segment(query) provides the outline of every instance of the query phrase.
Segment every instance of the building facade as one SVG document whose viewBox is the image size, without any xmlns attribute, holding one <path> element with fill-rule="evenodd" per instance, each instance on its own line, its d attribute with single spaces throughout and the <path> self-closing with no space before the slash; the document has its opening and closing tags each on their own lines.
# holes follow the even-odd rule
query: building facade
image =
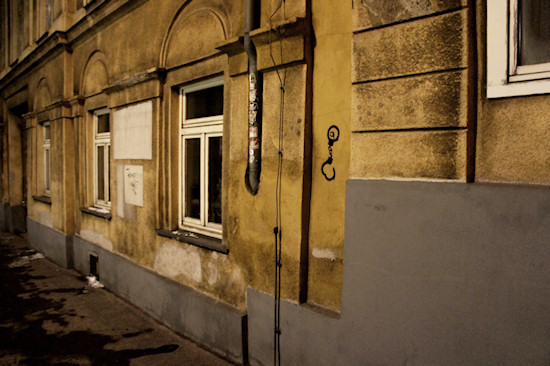
<svg viewBox="0 0 550 366">
<path fill-rule="evenodd" d="M 111 291 L 132 302 L 168 326 L 237 364 L 268 365 L 278 353 L 286 365 L 478 365 L 546 365 L 550 360 L 550 247 L 550 130 L 549 126 L 550 60 L 550 7 L 541 0 L 435 0 L 413 1 L 352 0 L 340 2 L 321 0 L 54 0 L 34 1 L 0 0 L 1 223 L 4 230 L 27 233 L 30 244 L 58 264 L 95 276 Z"/>
</svg>

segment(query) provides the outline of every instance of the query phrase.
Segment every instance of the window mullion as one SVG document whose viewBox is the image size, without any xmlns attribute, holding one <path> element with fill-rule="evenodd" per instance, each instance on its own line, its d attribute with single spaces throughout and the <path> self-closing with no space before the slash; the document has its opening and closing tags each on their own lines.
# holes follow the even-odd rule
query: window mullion
<svg viewBox="0 0 550 366">
<path fill-rule="evenodd" d="M 206 150 L 206 134 L 202 132 L 201 137 L 201 155 L 200 160 L 201 158 L 200 180 L 201 184 L 200 185 L 200 190 L 201 204 L 200 209 L 201 225 L 205 226 L 207 221 L 206 216 L 206 210 L 207 204 L 206 199 L 207 199 L 206 178 L 207 157 Z"/>
<path fill-rule="evenodd" d="M 97 178 L 99 173 L 98 170 L 98 146 L 97 142 L 94 142 L 93 147 L 93 179 L 94 195 L 93 200 L 94 198 L 94 204 L 98 201 L 99 193 L 99 188 L 97 182 Z M 94 140 L 95 138 L 95 132 L 94 134 Z M 95 129 L 95 124 L 94 127 Z"/>
<path fill-rule="evenodd" d="M 205 202 L 205 225 L 208 225 L 209 221 L 209 217 L 210 207 L 209 208 L 210 200 L 210 191 L 209 182 L 210 184 L 209 176 L 209 172 L 210 158 L 209 154 L 210 134 L 207 134 L 205 138 L 206 143 L 205 144 L 205 153 L 206 157 L 205 166 L 205 185 L 204 183 L 206 193 Z"/>
<path fill-rule="evenodd" d="M 518 0 L 509 0 L 507 3 L 510 15 L 508 21 L 508 55 L 509 59 L 508 68 L 508 76 L 516 75 L 517 70 L 519 51 L 519 23 Z"/>
<path fill-rule="evenodd" d="M 104 143 L 104 172 L 103 170 L 104 177 L 104 191 L 103 193 L 105 205 L 109 203 L 109 197 L 108 193 L 109 189 L 109 147 L 108 143 Z"/>
<path fill-rule="evenodd" d="M 181 126 L 180 127 L 180 153 L 178 158 L 179 164 L 178 166 L 180 170 L 179 179 L 179 202 L 180 208 L 178 211 L 178 219 L 179 225 L 183 225 L 185 216 L 185 189 L 186 183 L 185 176 L 185 172 L 187 168 L 185 164 L 185 139 L 182 133 Z"/>
</svg>

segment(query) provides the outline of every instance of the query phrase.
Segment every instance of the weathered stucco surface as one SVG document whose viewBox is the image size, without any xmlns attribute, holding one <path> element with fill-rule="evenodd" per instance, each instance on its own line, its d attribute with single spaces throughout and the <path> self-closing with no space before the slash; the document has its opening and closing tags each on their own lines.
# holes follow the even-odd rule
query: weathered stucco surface
<svg viewBox="0 0 550 366">
<path fill-rule="evenodd" d="M 113 243 L 103 235 L 103 233 L 85 229 L 80 229 L 79 236 L 83 239 L 91 243 L 93 243 L 101 247 L 106 250 L 113 251 Z"/>
<path fill-rule="evenodd" d="M 345 196 L 345 182 L 349 176 L 350 144 L 351 75 L 351 9 L 334 2 L 313 2 L 312 7 L 313 25 L 315 30 L 316 42 L 314 61 L 313 90 L 313 122 L 311 211 L 309 233 L 308 274 L 308 292 L 307 301 L 339 312 L 341 304 L 341 292 L 343 264 Z M 330 179 L 334 168 L 334 180 L 327 180 L 322 171 L 323 165 L 330 156 L 329 148 L 328 129 L 335 125 L 339 131 L 338 140 L 331 145 L 333 162 L 324 166 Z"/>
<path fill-rule="evenodd" d="M 467 123 L 467 117 L 468 96 L 466 71 L 446 71 L 440 73 L 396 79 L 392 79 L 353 85 L 352 106 L 352 118 L 351 127 L 353 131 L 365 131 L 415 128 L 465 127 Z"/>
<path fill-rule="evenodd" d="M 360 33 L 354 35 L 352 78 L 354 82 L 383 79 L 387 78 L 463 67 L 467 67 L 467 9 L 450 13 L 417 20 Z"/>
<path fill-rule="evenodd" d="M 355 135 L 351 145 L 351 154 L 354 158 L 351 164 L 350 177 L 403 178 L 450 179 L 465 180 L 466 131 L 452 131 L 432 132 L 416 131 L 414 132 L 388 132 L 373 134 L 366 133 Z"/>
<path fill-rule="evenodd" d="M 550 184 L 550 128 L 548 122 L 550 95 L 537 95 L 522 97 L 503 98 L 488 100 L 486 96 L 486 23 L 486 7 L 482 4 L 477 4 L 477 30 L 479 35 L 478 50 L 479 55 L 478 96 L 476 171 L 476 179 L 485 182 L 525 183 L 534 184 Z"/>
<path fill-rule="evenodd" d="M 51 33 L 34 45 L 58 44 L 2 90 L 1 110 L 4 126 L 3 153 L 14 155 L 3 171 L 3 205 L 27 204 L 29 218 L 59 234 L 60 242 L 70 249 L 71 234 L 162 276 L 192 288 L 236 309 L 245 310 L 247 287 L 272 295 L 274 288 L 274 229 L 276 225 L 277 171 L 280 141 L 282 158 L 281 178 L 282 298 L 293 303 L 306 302 L 338 313 L 342 308 L 346 180 L 352 179 L 439 180 L 550 184 L 550 139 L 548 95 L 488 100 L 485 94 L 485 3 L 459 0 L 355 0 L 348 2 L 313 0 L 262 0 L 259 28 L 251 32 L 263 78 L 262 167 L 259 192 L 253 197 L 243 184 L 248 160 L 248 65 L 241 38 L 244 33 L 244 1 L 222 0 L 103 2 L 89 17 L 84 8 L 63 21 L 81 20 L 64 35 Z M 180 170 L 180 87 L 215 77 L 224 78 L 223 175 L 223 234 L 217 251 L 158 235 L 178 229 Z M 138 156 L 110 157 L 111 215 L 95 215 L 79 210 L 94 205 L 93 111 L 103 107 L 115 112 L 142 102 L 152 103 L 150 145 Z M 124 200 L 123 170 L 126 165 L 143 167 L 143 205 L 132 205 Z M 32 198 L 44 194 L 41 123 L 51 121 L 52 171 L 51 201 Z M 22 136 L 27 136 L 27 164 L 15 155 L 21 152 Z M 26 104 L 29 113 L 19 119 L 10 110 Z M 29 172 L 26 198 L 22 193 L 23 166 Z M 283 124 L 279 125 L 281 113 L 281 79 L 284 84 Z M 330 139 L 329 129 L 338 128 L 338 139 Z M 271 34 L 266 27 L 271 19 L 277 29 Z M 52 30 L 64 28 L 62 20 Z M 29 49 L 25 57 L 36 57 Z M 81 262 L 87 258 L 82 249 Z"/>
<path fill-rule="evenodd" d="M 490 101 L 483 101 L 478 120 L 478 145 L 476 169 L 478 181 L 518 182 L 540 184 L 550 184 L 550 128 L 548 124 L 548 116 L 550 112 L 548 96 L 533 96 L 528 97 Z"/>
<path fill-rule="evenodd" d="M 202 271 L 200 254 L 198 252 L 198 248 L 194 247 L 184 247 L 172 242 L 167 242 L 162 244 L 156 256 L 153 268 L 160 274 L 174 279 L 181 275 L 187 283 L 188 282 L 198 284 L 202 279 Z"/>
<path fill-rule="evenodd" d="M 226 58 L 215 49 L 215 45 L 244 31 L 243 2 L 213 0 L 185 2 L 171 0 L 159 2 L 137 2 L 131 5 L 109 3 L 86 19 L 82 8 L 76 14 L 67 14 L 67 21 L 82 19 L 68 34 L 71 50 L 61 48 L 44 60 L 40 67 L 28 75 L 30 110 L 37 113 L 29 116 L 32 127 L 30 148 L 33 153 L 29 166 L 39 170 L 37 175 L 30 168 L 28 210 L 29 216 L 68 235 L 75 233 L 85 240 L 122 255 L 141 265 L 151 268 L 168 277 L 191 286 L 233 305 L 244 307 L 245 288 L 249 281 L 232 254 L 225 255 L 175 241 L 169 241 L 157 235 L 155 229 L 175 224 L 172 208 L 177 206 L 177 173 L 166 178 L 166 168 L 170 161 L 177 167 L 178 138 L 176 130 L 163 131 L 164 126 L 177 126 L 178 104 L 169 105 L 169 98 L 161 99 L 163 91 L 161 79 L 175 87 L 179 84 L 224 73 Z M 152 159 L 110 159 L 111 209 L 110 219 L 83 213 L 78 209 L 93 205 L 93 110 L 108 107 L 113 111 L 146 100 L 153 101 Z M 43 163 L 37 154 L 41 149 L 40 122 L 52 121 L 52 175 L 51 204 L 32 200 L 31 196 L 44 194 L 39 168 Z M 125 203 L 118 172 L 127 164 L 143 166 L 143 208 Z M 176 141 L 171 146 L 175 152 L 167 161 L 161 148 L 170 138 Z M 175 68 L 161 78 L 157 72 L 159 67 Z M 105 22 L 104 12 L 114 11 L 116 15 Z M 201 32 L 201 43 L 188 34 Z M 176 185 L 162 183 L 171 180 L 175 175 Z M 232 81 L 226 78 L 228 95 Z M 230 145 L 227 128 L 227 152 Z M 65 98 L 67 102 L 51 105 Z M 191 61 L 190 67 L 179 67 Z M 227 163 L 223 172 L 230 172 Z M 165 122 L 165 107 L 169 111 Z M 134 27 L 145 23 L 148 27 Z M 82 33 L 86 28 L 94 31 Z M 227 114 L 231 110 L 227 102 Z M 21 79 L 22 86 L 27 80 Z"/>
<path fill-rule="evenodd" d="M 460 8 L 462 6 L 466 6 L 468 0 L 396 0 L 392 1 L 382 0 L 353 0 L 353 7 L 355 10 L 353 16 L 353 25 L 354 29 L 366 29 L 386 25 L 419 17 L 425 16 L 439 12 Z"/>
<path fill-rule="evenodd" d="M 472 146 L 474 133 L 472 116 L 471 87 L 468 65 L 470 54 L 468 27 L 470 9 L 462 7 L 459 1 L 444 3 L 429 1 L 383 3 L 379 1 L 355 1 L 354 6 L 354 27 L 352 58 L 352 78 L 351 155 L 350 176 L 360 178 L 398 178 L 466 180 L 468 171 L 472 169 L 473 159 L 466 153 Z M 375 14 L 384 14 L 385 19 L 377 18 Z M 450 10 L 441 14 L 437 13 L 443 10 Z M 387 25 L 380 28 L 376 25 Z"/>
<path fill-rule="evenodd" d="M 251 286 L 266 292 L 273 292 L 274 258 L 274 238 L 273 229 L 276 225 L 275 215 L 276 211 L 276 191 L 280 94 L 279 79 L 274 71 L 264 73 L 264 99 L 262 155 L 262 168 L 260 188 L 256 196 L 250 195 L 246 190 L 243 182 L 248 154 L 247 147 L 247 133 L 248 125 L 244 123 L 233 124 L 231 130 L 231 147 L 230 158 L 234 173 L 230 176 L 229 189 L 229 248 L 249 277 Z M 306 66 L 300 65 L 285 69 L 287 80 L 286 86 L 283 137 L 283 149 L 284 153 L 281 197 L 283 265 L 282 274 L 283 284 L 282 288 L 283 296 L 294 300 L 298 300 L 300 248 L 302 231 L 302 187 L 304 151 L 304 109 Z M 237 117 L 246 118 L 247 114 L 246 104 L 247 86 L 247 77 L 235 78 L 233 83 L 241 82 L 232 96 L 236 102 L 232 104 L 236 109 L 239 105 L 240 112 L 234 111 L 233 120 Z"/>
</svg>

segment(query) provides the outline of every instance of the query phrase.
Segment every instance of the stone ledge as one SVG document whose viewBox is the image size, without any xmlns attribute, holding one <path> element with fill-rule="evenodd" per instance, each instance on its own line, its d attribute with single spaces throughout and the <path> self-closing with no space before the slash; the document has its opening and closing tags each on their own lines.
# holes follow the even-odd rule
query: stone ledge
<svg viewBox="0 0 550 366">
<path fill-rule="evenodd" d="M 50 196 L 43 195 L 37 196 L 33 195 L 32 198 L 36 201 L 44 203 L 51 205 L 52 201 Z"/>
<path fill-rule="evenodd" d="M 223 246 L 221 239 L 219 239 L 196 233 L 185 230 L 178 230 L 173 231 L 169 230 L 158 230 L 156 231 L 158 235 L 164 237 L 176 240 L 185 243 L 197 246 L 202 248 L 211 250 L 225 254 L 227 254 L 229 251 L 227 247 Z"/>
<path fill-rule="evenodd" d="M 79 210 L 83 213 L 87 214 L 101 218 L 108 220 L 111 220 L 112 218 L 111 212 L 106 212 L 108 213 L 102 212 L 100 212 L 96 209 L 92 207 L 83 207 Z"/>
</svg>

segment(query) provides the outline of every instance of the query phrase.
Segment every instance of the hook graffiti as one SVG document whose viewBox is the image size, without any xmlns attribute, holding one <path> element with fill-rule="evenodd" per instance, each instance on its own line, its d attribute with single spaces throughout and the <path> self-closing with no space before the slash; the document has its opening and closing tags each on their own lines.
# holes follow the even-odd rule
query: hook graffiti
<svg viewBox="0 0 550 366">
<path fill-rule="evenodd" d="M 330 156 L 322 165 L 321 169 L 322 173 L 327 181 L 329 181 L 334 180 L 335 176 L 335 170 L 333 166 L 332 168 L 332 176 L 329 177 L 325 171 L 325 166 L 327 165 L 331 165 L 332 163 L 332 159 Z"/>
<path fill-rule="evenodd" d="M 330 181 L 335 179 L 335 169 L 336 168 L 332 167 L 332 174 L 329 176 L 325 170 L 326 166 L 332 165 L 333 161 L 333 152 L 332 147 L 337 140 L 338 142 L 340 132 L 338 127 L 335 125 L 333 125 L 327 130 L 329 158 L 323 163 L 321 167 L 321 171 L 326 180 Z M 329 172 L 330 174 L 330 169 Z"/>
</svg>

